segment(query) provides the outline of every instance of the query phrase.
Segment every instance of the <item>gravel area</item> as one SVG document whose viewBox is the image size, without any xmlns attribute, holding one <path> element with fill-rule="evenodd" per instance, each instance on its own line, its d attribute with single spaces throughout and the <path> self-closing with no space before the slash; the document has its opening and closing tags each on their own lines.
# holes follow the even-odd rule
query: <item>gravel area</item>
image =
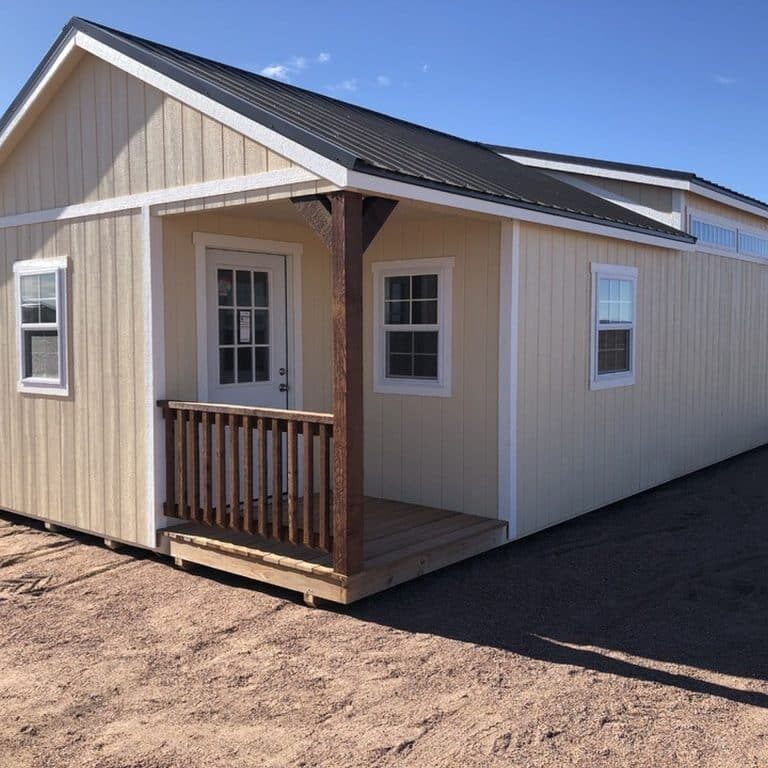
<svg viewBox="0 0 768 768">
<path fill-rule="evenodd" d="M 0 516 L 0 764 L 4 768 L 193 768 L 263 766 L 521 766 L 614 766 L 752 768 L 768 766 L 768 449 L 762 449 L 348 607 L 306 608 L 295 595 L 203 569 L 183 573 L 162 558 L 132 550 L 113 552 L 87 536 L 54 534 L 12 515 Z"/>
</svg>

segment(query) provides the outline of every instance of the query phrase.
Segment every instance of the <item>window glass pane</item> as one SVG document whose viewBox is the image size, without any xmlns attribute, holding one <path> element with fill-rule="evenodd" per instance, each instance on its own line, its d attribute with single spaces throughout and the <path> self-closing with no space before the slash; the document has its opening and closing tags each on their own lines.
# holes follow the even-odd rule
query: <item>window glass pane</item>
<svg viewBox="0 0 768 768">
<path fill-rule="evenodd" d="M 40 298 L 45 299 L 55 299 L 56 295 L 55 278 L 55 273 L 47 273 L 45 274 L 39 275 L 39 281 Z"/>
<path fill-rule="evenodd" d="M 613 323 L 633 323 L 633 282 L 629 280 L 599 278 L 598 285 L 598 322 L 602 324 Z"/>
<path fill-rule="evenodd" d="M 219 343 L 223 345 L 234 345 L 234 310 L 220 309 L 219 312 Z"/>
<path fill-rule="evenodd" d="M 234 362 L 234 348 L 221 348 L 219 351 L 220 358 L 219 362 L 220 384 L 229 384 L 234 383 L 235 379 Z"/>
<path fill-rule="evenodd" d="M 58 333 L 54 331 L 24 331 L 23 337 L 24 341 L 24 378 L 46 378 L 57 379 L 59 374 L 58 353 Z"/>
<path fill-rule="evenodd" d="M 56 300 L 55 299 L 42 299 L 40 307 L 40 322 L 47 323 L 56 323 Z"/>
<path fill-rule="evenodd" d="M 388 348 L 390 353 L 402 353 L 409 354 L 413 352 L 413 338 L 414 334 L 411 332 L 387 332 L 387 340 Z"/>
<path fill-rule="evenodd" d="M 743 253 L 763 258 L 768 258 L 768 236 L 764 238 L 759 236 L 743 233 L 739 233 L 739 251 Z"/>
<path fill-rule="evenodd" d="M 240 347 L 237 351 L 237 378 L 238 382 L 250 382 L 253 380 L 252 361 L 252 347 Z"/>
<path fill-rule="evenodd" d="M 254 290 L 254 307 L 269 307 L 268 284 L 268 273 L 264 272 L 253 272 Z"/>
<path fill-rule="evenodd" d="M 237 314 L 237 343 L 241 345 L 251 345 L 253 342 L 253 338 L 252 315 L 251 310 L 238 309 Z"/>
<path fill-rule="evenodd" d="M 413 333 L 414 341 L 414 352 L 418 354 L 432 354 L 436 355 L 438 351 L 438 331 L 428 331 L 426 332 L 417 332 Z"/>
<path fill-rule="evenodd" d="M 437 355 L 416 355 L 414 359 L 414 376 L 420 378 L 424 378 L 437 379 Z"/>
<path fill-rule="evenodd" d="M 40 297 L 39 282 L 40 275 L 25 275 L 20 278 L 20 288 L 22 304 L 31 303 L 37 303 Z"/>
<path fill-rule="evenodd" d="M 387 277 L 385 280 L 385 300 L 402 300 L 411 298 L 410 287 L 410 276 L 400 276 L 398 277 Z"/>
<path fill-rule="evenodd" d="M 40 323 L 40 305 L 36 301 L 35 303 L 22 304 L 22 323 Z"/>
<path fill-rule="evenodd" d="M 254 310 L 254 319 L 253 342 L 255 344 L 269 344 L 269 310 Z"/>
<path fill-rule="evenodd" d="M 251 271 L 238 270 L 236 273 L 236 297 L 237 305 L 241 307 L 248 307 L 252 306 Z"/>
<path fill-rule="evenodd" d="M 413 355 L 389 354 L 387 360 L 387 376 L 394 377 L 412 377 L 413 373 Z"/>
<path fill-rule="evenodd" d="M 412 323 L 417 324 L 437 324 L 437 311 L 438 303 L 436 299 L 425 301 L 414 301 L 412 304 Z"/>
<path fill-rule="evenodd" d="M 254 360 L 255 374 L 254 381 L 268 381 L 270 378 L 269 347 L 260 347 L 255 349 L 254 350 Z"/>
<path fill-rule="evenodd" d="M 737 243 L 737 230 L 733 228 L 715 225 L 694 218 L 691 221 L 691 232 L 699 241 L 730 250 L 735 250 Z"/>
<path fill-rule="evenodd" d="M 625 372 L 630 371 L 630 352 L 631 330 L 600 330 L 598 336 L 598 374 Z"/>
<path fill-rule="evenodd" d="M 410 303 L 406 301 L 388 301 L 386 304 L 386 311 L 385 324 L 408 324 L 411 322 L 410 317 Z"/>
<path fill-rule="evenodd" d="M 228 270 L 218 269 L 218 295 L 219 305 L 224 306 L 233 306 L 233 275 L 232 270 Z"/>
<path fill-rule="evenodd" d="M 437 275 L 419 275 L 412 278 L 412 298 L 417 299 L 425 299 L 432 298 L 437 299 L 438 281 Z"/>
</svg>

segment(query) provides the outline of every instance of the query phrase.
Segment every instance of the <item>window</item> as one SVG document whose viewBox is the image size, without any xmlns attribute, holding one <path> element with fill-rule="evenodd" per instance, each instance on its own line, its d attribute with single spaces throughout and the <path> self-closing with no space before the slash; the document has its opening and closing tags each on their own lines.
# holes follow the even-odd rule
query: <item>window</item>
<svg viewBox="0 0 768 768">
<path fill-rule="evenodd" d="M 737 250 L 738 233 L 736 229 L 719 225 L 709 222 L 697 217 L 692 216 L 691 219 L 690 233 L 696 237 L 698 241 L 726 250 Z"/>
<path fill-rule="evenodd" d="M 451 348 L 451 307 L 453 258 L 395 262 L 381 262 L 373 265 L 375 305 L 374 366 L 374 391 L 381 393 L 450 396 L 451 388 L 450 354 Z"/>
<path fill-rule="evenodd" d="M 691 213 L 689 230 L 697 239 L 701 246 L 709 246 L 716 251 L 729 251 L 757 259 L 768 260 L 768 231 L 743 229 L 735 224 L 724 219 L 718 219 L 697 213 Z"/>
<path fill-rule="evenodd" d="M 40 394 L 67 395 L 66 318 L 66 260 L 44 260 L 40 259 L 14 263 L 16 285 L 19 368 L 19 391 Z"/>
<path fill-rule="evenodd" d="M 592 264 L 593 320 L 591 378 L 591 389 L 598 389 L 630 385 L 634 383 L 636 300 L 637 269 L 623 266 Z"/>
</svg>

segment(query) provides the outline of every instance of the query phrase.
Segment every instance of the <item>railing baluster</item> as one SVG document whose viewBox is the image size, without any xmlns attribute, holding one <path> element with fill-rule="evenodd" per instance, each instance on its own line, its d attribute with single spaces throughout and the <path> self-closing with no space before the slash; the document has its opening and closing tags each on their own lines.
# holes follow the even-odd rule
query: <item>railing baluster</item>
<svg viewBox="0 0 768 768">
<path fill-rule="evenodd" d="M 239 477 L 240 466 L 239 447 L 239 420 L 236 415 L 232 414 L 229 418 L 229 440 L 230 454 L 231 458 L 229 464 L 230 509 L 229 527 L 233 529 L 240 529 L 241 524 L 240 511 L 240 500 Z"/>
<path fill-rule="evenodd" d="M 243 507 L 242 529 L 247 533 L 253 533 L 252 521 L 253 517 L 253 425 L 251 417 L 245 415 L 242 419 L 243 427 L 243 494 L 244 498 Z"/>
<path fill-rule="evenodd" d="M 306 420 L 303 424 L 303 473 L 304 477 L 303 500 L 303 545 L 310 547 L 314 546 L 314 523 L 313 518 L 314 496 L 314 425 Z"/>
<path fill-rule="evenodd" d="M 166 496 L 164 510 L 167 515 L 262 536 L 328 551 L 333 547 L 332 455 L 333 417 L 329 414 L 174 401 L 160 401 L 165 425 Z"/>
<path fill-rule="evenodd" d="M 319 429 L 319 496 L 318 547 L 326 551 L 330 551 L 331 510 L 330 491 L 330 447 L 329 430 L 327 424 L 320 424 Z"/>
<path fill-rule="evenodd" d="M 187 477 L 186 454 L 186 423 L 187 413 L 180 410 L 176 416 L 176 453 L 177 475 L 177 517 L 183 519 L 187 519 Z"/>
<path fill-rule="evenodd" d="M 293 544 L 299 544 L 298 523 L 298 438 L 295 421 L 288 421 L 287 426 L 287 459 L 288 465 L 287 472 L 288 494 L 288 533 L 289 541 Z"/>
<path fill-rule="evenodd" d="M 176 516 L 176 495 L 175 491 L 176 481 L 175 438 L 176 419 L 172 411 L 168 408 L 164 406 L 163 413 L 165 421 L 166 435 L 166 501 L 164 507 L 164 511 L 167 516 Z"/>
<path fill-rule="evenodd" d="M 277 539 L 282 539 L 282 448 L 281 425 L 279 419 L 272 419 L 271 423 L 272 439 L 272 536 Z"/>
<path fill-rule="evenodd" d="M 189 516 L 191 520 L 199 521 L 199 452 L 198 429 L 198 414 L 195 412 L 190 412 L 187 423 L 187 450 L 189 482 Z"/>
<path fill-rule="evenodd" d="M 225 527 L 226 511 L 226 487 L 225 482 L 226 474 L 225 470 L 226 460 L 225 432 L 224 425 L 224 416 L 220 413 L 216 413 L 215 418 L 215 435 L 216 439 L 215 452 L 216 483 L 217 485 L 215 517 L 217 527 Z"/>
<path fill-rule="evenodd" d="M 210 414 L 204 411 L 201 416 L 202 446 L 201 466 L 202 472 L 202 500 L 203 514 L 202 519 L 205 524 L 209 525 L 213 525 L 213 492 L 211 450 L 211 425 Z"/>
<path fill-rule="evenodd" d="M 258 418 L 257 423 L 257 455 L 258 487 L 258 533 L 264 537 L 268 537 L 267 522 L 268 486 L 267 443 L 267 432 L 264 418 Z"/>
</svg>

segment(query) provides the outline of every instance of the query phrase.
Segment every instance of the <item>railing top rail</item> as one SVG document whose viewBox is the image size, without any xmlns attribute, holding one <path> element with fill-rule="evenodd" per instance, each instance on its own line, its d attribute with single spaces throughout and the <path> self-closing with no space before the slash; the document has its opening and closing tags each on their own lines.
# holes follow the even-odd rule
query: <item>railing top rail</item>
<svg viewBox="0 0 768 768">
<path fill-rule="evenodd" d="M 258 418 L 277 419 L 286 421 L 305 422 L 333 425 L 334 419 L 333 414 L 254 407 L 235 405 L 204 403 L 167 400 L 160 400 L 156 402 L 159 407 L 174 410 L 190 411 L 239 416 L 250 416 Z"/>
</svg>

